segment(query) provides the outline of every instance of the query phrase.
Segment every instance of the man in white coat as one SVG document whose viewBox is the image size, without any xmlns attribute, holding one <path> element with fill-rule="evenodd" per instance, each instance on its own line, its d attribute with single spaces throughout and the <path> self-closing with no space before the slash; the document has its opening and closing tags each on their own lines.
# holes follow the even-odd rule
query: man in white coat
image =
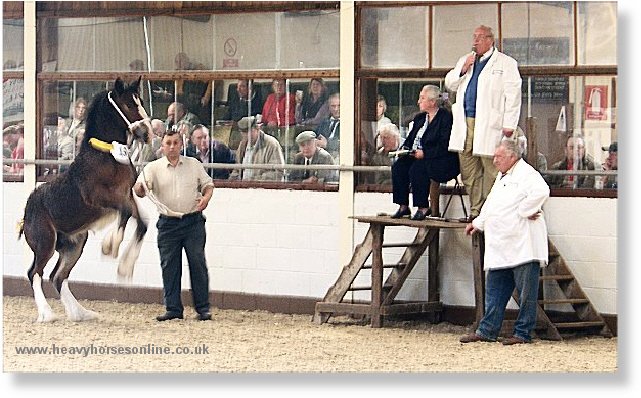
<svg viewBox="0 0 641 398">
<path fill-rule="evenodd" d="M 453 123 L 448 150 L 459 152 L 461 176 L 470 198 L 471 209 L 470 220 L 478 215 L 494 181 L 497 171 L 492 162 L 493 152 L 503 136 L 511 137 L 519 122 L 521 103 L 521 80 L 516 60 L 498 51 L 494 44 L 494 36 L 491 28 L 482 25 L 475 29 L 473 37 L 473 51 L 461 57 L 454 68 L 445 77 L 446 88 L 451 91 L 456 91 L 456 102 L 452 105 Z"/>
<path fill-rule="evenodd" d="M 531 333 L 535 326 L 536 319 L 539 279 L 539 268 L 547 266 L 548 256 L 547 230 L 542 210 L 542 206 L 549 196 L 549 187 L 540 174 L 521 158 L 521 149 L 515 140 L 505 139 L 499 145 L 495 152 L 493 161 L 499 172 L 479 216 L 466 226 L 466 233 L 471 234 L 481 230 L 485 232 L 484 268 L 487 272 L 485 296 L 485 313 L 474 333 L 461 337 L 460 342 L 467 343 L 482 341 L 496 341 L 501 329 L 506 306 L 516 287 L 519 298 L 519 311 L 512 336 L 502 341 L 504 345 L 527 343 L 531 341 Z"/>
</svg>

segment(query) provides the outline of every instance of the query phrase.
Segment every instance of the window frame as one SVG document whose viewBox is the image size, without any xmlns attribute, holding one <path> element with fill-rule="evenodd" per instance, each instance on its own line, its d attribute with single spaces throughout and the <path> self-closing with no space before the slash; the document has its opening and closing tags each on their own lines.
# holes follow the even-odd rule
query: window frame
<svg viewBox="0 0 641 398">
<path fill-rule="evenodd" d="M 242 2 L 231 4 L 224 2 L 210 2 L 192 3 L 184 7 L 182 2 L 139 2 L 132 3 L 104 2 L 99 6 L 84 2 L 79 7 L 79 2 L 37 2 L 36 19 L 40 34 L 47 31 L 42 26 L 47 19 L 68 18 L 154 16 L 171 16 L 180 17 L 193 15 L 214 14 L 265 13 L 290 12 L 340 11 L 340 2 L 335 1 L 313 2 L 281 2 L 261 3 L 259 2 Z M 243 70 L 235 71 L 227 70 L 169 71 L 107 71 L 103 72 L 93 71 L 50 72 L 41 70 L 42 63 L 37 58 L 36 84 L 37 94 L 36 131 L 41 132 L 44 127 L 44 87 L 48 82 L 65 81 L 113 81 L 119 77 L 126 81 L 132 81 L 140 77 L 144 80 L 198 80 L 209 81 L 233 79 L 310 79 L 315 76 L 325 79 L 340 79 L 340 67 L 319 69 Z M 294 182 L 269 182 L 216 180 L 216 186 L 239 188 L 257 187 L 275 189 L 301 189 L 327 191 L 338 191 L 338 184 L 306 184 Z M 43 134 L 36 134 L 36 151 L 38 160 L 43 158 Z M 39 169 L 36 176 L 38 182 L 46 179 Z M 37 57 L 42 56 L 38 50 Z M 175 4 L 180 3 L 180 8 Z"/>
<path fill-rule="evenodd" d="M 355 85 L 356 98 L 354 106 L 355 131 L 361 131 L 363 116 L 360 97 L 362 82 L 367 79 L 443 79 L 451 68 L 432 68 L 432 58 L 433 6 L 445 4 L 440 2 L 368 2 L 360 1 L 355 3 Z M 370 8 L 389 8 L 407 6 L 428 6 L 430 39 L 428 43 L 429 49 L 429 66 L 425 68 L 400 68 L 396 69 L 388 68 L 387 69 L 363 67 L 361 63 L 361 53 L 363 45 L 362 26 L 363 10 Z M 574 35 L 574 65 L 534 66 L 519 66 L 519 71 L 523 79 L 536 76 L 565 76 L 569 77 L 584 76 L 618 76 L 618 65 L 579 65 L 577 51 L 578 2 L 573 1 Z M 614 198 L 618 197 L 618 189 L 585 189 L 551 188 L 551 196 L 570 197 L 597 197 Z M 497 48 L 501 51 L 502 43 L 502 17 L 501 8 L 502 2 L 492 2 L 497 6 L 498 20 L 498 26 L 495 30 Z M 533 123 L 526 116 L 524 130 L 529 142 L 536 142 L 536 132 L 533 128 Z M 376 188 L 369 185 L 361 184 L 356 186 L 356 191 L 373 192 L 391 192 L 391 187 Z M 357 155 L 361 151 L 358 137 L 356 136 L 354 150 L 356 163 L 361 164 Z M 531 164 L 536 164 L 536 151 L 528 151 L 527 161 Z M 615 102 L 611 107 L 617 107 Z"/>
</svg>

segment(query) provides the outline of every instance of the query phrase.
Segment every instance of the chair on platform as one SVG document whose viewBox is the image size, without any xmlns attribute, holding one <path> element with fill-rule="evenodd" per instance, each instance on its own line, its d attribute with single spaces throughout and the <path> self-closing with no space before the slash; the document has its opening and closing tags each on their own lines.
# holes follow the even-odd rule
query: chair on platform
<svg viewBox="0 0 641 398">
<path fill-rule="evenodd" d="M 460 200 L 464 215 L 464 218 L 468 218 L 468 212 L 463 199 L 463 195 L 465 191 L 463 184 L 459 180 L 459 175 L 453 180 L 455 181 L 454 186 L 450 188 L 451 192 L 449 193 L 449 197 L 442 212 L 442 217 L 446 218 L 446 214 L 451 202 L 454 195 L 458 196 Z"/>
</svg>

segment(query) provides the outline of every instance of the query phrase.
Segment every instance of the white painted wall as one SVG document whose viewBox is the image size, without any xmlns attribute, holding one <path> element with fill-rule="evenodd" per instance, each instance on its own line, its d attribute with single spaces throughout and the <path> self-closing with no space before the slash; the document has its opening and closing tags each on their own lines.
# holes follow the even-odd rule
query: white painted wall
<svg viewBox="0 0 641 398">
<path fill-rule="evenodd" d="M 211 289 L 220 291 L 322 298 L 327 290 L 335 281 L 343 266 L 339 259 L 339 216 L 338 193 L 294 190 L 230 189 L 217 188 L 207 210 L 207 258 L 210 270 Z M 617 199 L 550 198 L 545 207 L 550 236 L 572 269 L 576 277 L 599 312 L 617 315 Z M 445 305 L 473 306 L 473 289 L 471 239 L 461 231 L 441 230 L 441 299 Z M 27 196 L 21 183 L 3 183 L 3 255 L 4 275 L 24 277 L 32 259 L 32 255 L 24 239 L 17 241 L 15 225 L 22 215 Z M 100 255 L 100 242 L 106 230 L 91 235 L 82 257 L 71 275 L 71 280 L 116 284 L 117 261 Z M 134 274 L 133 285 L 162 287 L 157 246 L 156 211 L 147 199 L 141 201 L 143 215 L 149 220 L 149 228 Z M 372 215 L 395 210 L 390 194 L 357 193 L 354 200 L 355 215 Z M 423 256 L 399 295 L 399 299 L 427 299 L 427 257 Z M 402 227 L 388 227 L 385 232 L 386 241 L 397 242 L 413 239 L 416 230 Z M 354 222 L 355 245 L 360 243 L 369 225 Z M 451 217 L 463 216 L 459 200 L 455 197 L 447 214 Z M 385 261 L 396 262 L 403 249 L 385 249 Z M 189 287 L 188 269 L 185 265 L 182 286 Z M 359 277 L 355 284 L 368 284 L 367 277 Z M 367 292 L 358 292 L 353 298 L 367 298 Z M 44 273 L 50 272 L 55 262 L 55 255 Z M 121 250 L 132 235 L 132 227 Z"/>
</svg>

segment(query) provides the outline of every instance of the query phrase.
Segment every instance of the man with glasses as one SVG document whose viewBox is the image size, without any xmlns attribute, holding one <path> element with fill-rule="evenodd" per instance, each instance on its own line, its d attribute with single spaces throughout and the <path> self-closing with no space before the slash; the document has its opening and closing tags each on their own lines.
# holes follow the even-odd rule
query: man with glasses
<svg viewBox="0 0 641 398">
<path fill-rule="evenodd" d="M 449 146 L 449 150 L 459 152 L 461 174 L 462 180 L 470 197 L 471 208 L 470 219 L 477 217 L 496 177 L 497 170 L 492 162 L 495 149 L 503 137 L 511 137 L 519 121 L 521 102 L 521 78 L 516 60 L 498 51 L 494 44 L 494 35 L 491 28 L 481 25 L 474 30 L 472 51 L 460 58 L 453 69 L 446 74 L 445 83 L 448 90 L 456 92 L 456 102 L 452 105 L 453 123 Z"/>
</svg>

